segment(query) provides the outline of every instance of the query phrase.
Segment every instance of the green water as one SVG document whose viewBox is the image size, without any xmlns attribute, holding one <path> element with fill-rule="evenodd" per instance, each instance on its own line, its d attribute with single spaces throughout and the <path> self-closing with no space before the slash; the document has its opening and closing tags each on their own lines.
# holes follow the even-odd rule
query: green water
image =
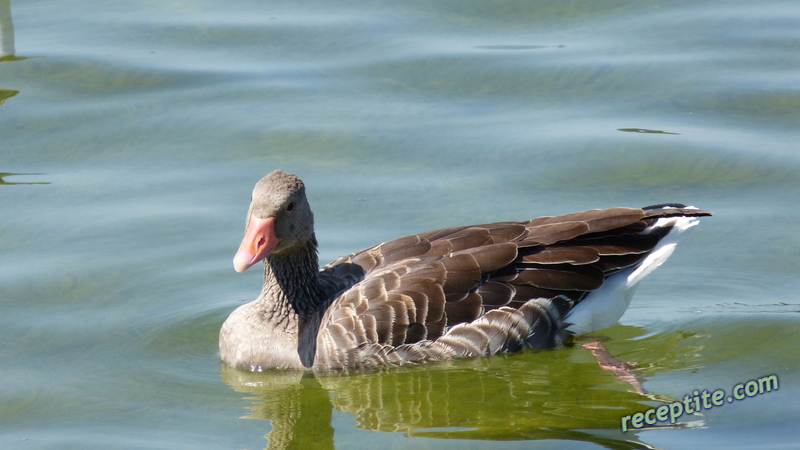
<svg viewBox="0 0 800 450">
<path fill-rule="evenodd" d="M 0 337 L 0 447 L 5 448 L 629 448 L 786 448 L 796 445 L 800 377 L 798 273 L 800 173 L 799 6 L 789 1 L 630 2 L 626 1 L 292 2 L 0 1 Z M 635 365 L 645 393 L 600 367 L 591 352 L 581 346 L 421 366 L 313 376 L 291 373 L 242 374 L 219 364 L 216 333 L 229 312 L 259 293 L 260 272 L 234 273 L 230 262 L 241 237 L 252 185 L 275 168 L 296 172 L 305 180 L 315 216 L 322 263 L 394 237 L 440 227 L 551 215 L 598 207 L 635 206 L 678 201 L 715 211 L 641 287 L 620 325 L 599 332 L 610 354 Z M 774 373 L 780 389 L 681 417 L 674 426 L 621 432 L 620 419 L 704 391 L 725 390 Z"/>
</svg>

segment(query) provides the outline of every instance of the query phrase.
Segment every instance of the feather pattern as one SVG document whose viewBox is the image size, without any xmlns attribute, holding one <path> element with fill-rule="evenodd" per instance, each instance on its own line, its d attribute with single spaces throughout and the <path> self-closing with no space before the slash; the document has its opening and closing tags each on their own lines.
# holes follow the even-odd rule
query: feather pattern
<svg viewBox="0 0 800 450">
<path fill-rule="evenodd" d="M 525 348 L 548 348 L 567 342 L 575 334 L 591 331 L 611 320 L 618 321 L 638 280 L 663 262 L 680 234 L 696 225 L 697 217 L 711 215 L 706 211 L 678 204 L 655 205 L 651 207 L 599 209 L 520 222 L 505 222 L 443 229 L 401 237 L 349 255 L 316 270 L 316 240 L 313 233 L 313 218 L 305 196 L 303 184 L 296 176 L 277 171 L 263 178 L 255 188 L 247 230 L 264 219 L 275 226 L 270 235 L 258 241 L 271 248 L 249 252 L 244 241 L 235 261 L 258 260 L 249 254 L 265 253 L 265 284 L 259 299 L 236 310 L 223 325 L 220 335 L 220 351 L 223 361 L 239 367 L 279 367 L 327 369 L 415 362 L 493 354 Z"/>
</svg>

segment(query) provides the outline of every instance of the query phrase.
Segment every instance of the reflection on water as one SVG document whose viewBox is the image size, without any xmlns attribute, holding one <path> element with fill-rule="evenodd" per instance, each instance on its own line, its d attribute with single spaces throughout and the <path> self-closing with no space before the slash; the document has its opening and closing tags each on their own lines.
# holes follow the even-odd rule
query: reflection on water
<svg viewBox="0 0 800 450">
<path fill-rule="evenodd" d="M 547 48 L 552 47 L 563 48 L 563 45 L 556 46 L 536 45 L 517 45 L 509 44 L 507 45 L 482 45 L 474 46 L 475 49 L 494 50 L 535 50 Z"/>
<path fill-rule="evenodd" d="M 681 133 L 670 132 L 659 130 L 648 129 L 638 128 L 621 128 L 617 131 L 629 132 L 640 133 L 661 134 L 678 135 Z"/>
<path fill-rule="evenodd" d="M 0 61 L 4 60 L 8 57 L 13 57 L 15 54 L 14 35 L 14 31 L 10 8 L 10 0 L 0 0 Z"/>
<path fill-rule="evenodd" d="M 356 427 L 367 430 L 402 433 L 409 438 L 467 439 L 476 440 L 535 440 L 552 439 L 593 442 L 607 448 L 642 448 L 648 445 L 638 440 L 636 432 L 622 433 L 618 430 L 621 416 L 675 400 L 670 397 L 656 394 L 638 394 L 628 385 L 599 368 L 590 351 L 579 347 L 537 352 L 532 351 L 496 357 L 459 360 L 416 366 L 317 374 L 289 371 L 262 373 L 241 372 L 222 363 L 221 378 L 236 391 L 252 395 L 249 418 L 265 419 L 271 421 L 272 429 L 266 437 L 269 449 L 325 443 L 321 448 L 334 448 L 331 421 L 333 408 L 356 416 Z M 674 332 L 647 339 L 648 350 L 660 356 L 666 365 L 650 362 L 643 370 L 645 376 L 654 376 L 661 371 L 686 369 L 693 363 L 686 359 L 687 347 L 675 343 L 687 340 L 685 333 Z M 634 327 L 617 327 L 631 334 L 644 332 Z M 698 349 L 692 348 L 687 353 L 696 354 Z"/>
<path fill-rule="evenodd" d="M 0 63 L 4 62 L 17 61 L 27 59 L 26 57 L 16 57 L 14 28 L 10 8 L 10 0 L 0 0 Z M 0 104 L 2 104 L 3 97 L 0 89 Z"/>
<path fill-rule="evenodd" d="M 26 184 L 24 185 L 43 184 L 50 184 L 50 182 L 9 182 L 4 179 L 9 176 L 30 175 L 44 175 L 40 173 L 10 173 L 0 172 L 0 185 L 21 185 Z M 0 90 L 0 105 L 2 105 L 2 91 L 4 90 Z"/>
<path fill-rule="evenodd" d="M 0 0 L 0 63 L 14 61 L 22 60 L 27 58 L 17 57 L 15 55 L 14 30 L 10 8 L 10 0 Z M 18 94 L 19 91 L 10 89 L 0 88 L 0 107 L 4 104 L 6 99 L 10 98 Z M 9 184 L 3 182 L 2 177 L 9 174 L 0 174 L 0 184 Z"/>
<path fill-rule="evenodd" d="M 7 89 L 0 89 L 0 105 L 3 105 L 6 99 L 7 99 L 14 96 L 19 93 L 19 91 Z"/>
</svg>

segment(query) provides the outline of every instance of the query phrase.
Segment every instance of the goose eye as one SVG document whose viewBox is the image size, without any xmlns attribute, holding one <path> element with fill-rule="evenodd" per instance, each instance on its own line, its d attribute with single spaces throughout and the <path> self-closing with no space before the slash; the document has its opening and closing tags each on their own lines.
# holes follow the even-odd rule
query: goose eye
<svg viewBox="0 0 800 450">
<path fill-rule="evenodd" d="M 293 211 L 295 207 L 295 203 L 294 202 L 290 202 L 286 207 L 286 211 L 289 212 Z"/>
</svg>

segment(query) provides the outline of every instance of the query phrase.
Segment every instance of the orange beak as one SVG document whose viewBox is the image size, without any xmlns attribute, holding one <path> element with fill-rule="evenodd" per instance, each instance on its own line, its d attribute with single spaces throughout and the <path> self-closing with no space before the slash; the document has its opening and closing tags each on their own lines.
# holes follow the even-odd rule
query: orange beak
<svg viewBox="0 0 800 450">
<path fill-rule="evenodd" d="M 233 259 L 233 263 L 234 267 L 237 272 L 242 272 L 265 258 L 272 253 L 280 241 L 275 234 L 275 217 L 269 217 L 264 219 L 251 215 L 244 237 L 236 254 Z"/>
</svg>

